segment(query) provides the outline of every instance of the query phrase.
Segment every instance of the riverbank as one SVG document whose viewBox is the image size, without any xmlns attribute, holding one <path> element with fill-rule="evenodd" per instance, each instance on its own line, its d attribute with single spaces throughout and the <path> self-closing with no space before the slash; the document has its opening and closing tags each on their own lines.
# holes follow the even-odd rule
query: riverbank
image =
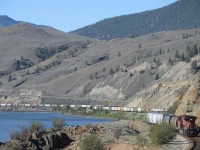
<svg viewBox="0 0 200 150">
<path fill-rule="evenodd" d="M 65 150 L 71 150 L 73 149 L 80 150 L 79 147 L 82 140 L 83 139 L 92 133 L 93 134 L 97 135 L 100 140 L 105 144 L 106 150 L 120 150 L 124 148 L 128 150 L 146 150 L 144 149 L 153 150 L 168 150 L 172 149 L 177 150 L 181 150 L 185 147 L 187 143 L 183 142 L 185 140 L 177 136 L 174 141 L 167 145 L 160 147 L 155 147 L 151 145 L 148 137 L 151 127 L 151 125 L 145 122 L 137 120 L 133 121 L 129 120 L 119 120 L 119 121 L 103 123 L 88 124 L 81 126 L 64 126 L 61 130 L 48 129 L 40 133 L 35 134 L 35 133 L 31 134 L 30 136 L 26 136 L 27 138 L 14 141 L 14 143 L 33 150 L 39 148 L 43 149 L 48 148 L 52 148 L 54 149 L 59 148 Z M 8 146 L 13 144 L 13 139 L 7 143 L 2 145 L 2 147 Z"/>
</svg>

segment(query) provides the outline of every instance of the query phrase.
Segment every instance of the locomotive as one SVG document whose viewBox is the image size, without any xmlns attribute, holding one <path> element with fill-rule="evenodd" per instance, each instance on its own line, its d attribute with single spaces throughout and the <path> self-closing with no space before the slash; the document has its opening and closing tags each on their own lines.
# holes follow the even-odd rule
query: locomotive
<svg viewBox="0 0 200 150">
<path fill-rule="evenodd" d="M 147 113 L 147 122 L 153 124 L 161 124 L 163 122 L 171 125 L 175 127 L 179 132 L 180 133 L 190 137 L 193 137 L 198 136 L 199 132 L 199 130 L 195 123 L 197 117 L 188 115 L 182 115 L 178 116 L 171 114 L 164 114 L 160 113 L 150 112 L 151 113 Z"/>
</svg>

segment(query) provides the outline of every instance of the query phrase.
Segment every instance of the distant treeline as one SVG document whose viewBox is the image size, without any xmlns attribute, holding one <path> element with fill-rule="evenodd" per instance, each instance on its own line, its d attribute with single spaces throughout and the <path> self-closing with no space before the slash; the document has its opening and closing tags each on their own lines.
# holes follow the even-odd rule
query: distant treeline
<svg viewBox="0 0 200 150">
<path fill-rule="evenodd" d="M 106 19 L 96 23 L 71 32 L 78 35 L 79 35 L 106 40 L 117 38 L 131 37 L 133 38 L 139 35 L 144 35 L 150 33 L 161 31 L 165 31 L 183 29 L 187 29 L 196 28 L 200 27 L 200 10 L 199 12 L 200 4 L 200 0 L 180 0 L 168 6 L 159 9 L 133 14 Z"/>
</svg>

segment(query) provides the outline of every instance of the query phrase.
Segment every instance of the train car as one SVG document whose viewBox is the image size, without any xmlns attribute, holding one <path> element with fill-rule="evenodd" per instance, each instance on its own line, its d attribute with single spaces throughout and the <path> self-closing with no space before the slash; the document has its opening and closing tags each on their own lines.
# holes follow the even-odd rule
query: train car
<svg viewBox="0 0 200 150">
<path fill-rule="evenodd" d="M 170 120 L 169 124 L 173 126 L 173 127 L 177 127 L 177 125 L 178 117 L 174 115 L 173 115 Z"/>
<path fill-rule="evenodd" d="M 142 108 L 137 108 L 138 113 L 139 112 L 142 112 Z"/>
<path fill-rule="evenodd" d="M 97 110 L 101 110 L 103 106 L 101 105 L 96 105 L 91 107 L 93 108 L 91 109 Z"/>
<path fill-rule="evenodd" d="M 57 107 L 59 105 L 55 104 L 50 105 L 53 107 Z"/>
<path fill-rule="evenodd" d="M 158 124 L 162 123 L 164 114 L 160 113 L 150 112 L 152 113 L 147 113 L 147 122 L 153 124 Z"/>
<path fill-rule="evenodd" d="M 81 105 L 82 108 L 86 108 L 88 106 L 86 105 Z"/>
<path fill-rule="evenodd" d="M 75 108 L 77 106 L 75 105 L 70 105 L 70 108 Z"/>
<path fill-rule="evenodd" d="M 30 107 L 32 105 L 30 104 L 24 104 L 25 107 Z"/>
<path fill-rule="evenodd" d="M 90 105 L 86 105 L 86 109 L 87 108 L 91 109 L 93 107 Z"/>
<path fill-rule="evenodd" d="M 108 107 L 102 107 L 103 110 L 110 110 L 112 108 Z"/>
<path fill-rule="evenodd" d="M 175 115 L 171 114 L 164 114 L 163 118 L 163 122 L 169 124 L 170 124 L 170 119 Z"/>
<path fill-rule="evenodd" d="M 5 107 L 7 105 L 5 104 L 0 104 L 0 106 Z"/>
<path fill-rule="evenodd" d="M 152 108 L 151 111 L 156 112 L 163 112 L 165 110 L 161 108 Z"/>
<path fill-rule="evenodd" d="M 117 111 L 120 111 L 122 109 L 119 107 L 117 107 Z"/>
<path fill-rule="evenodd" d="M 5 105 L 8 106 L 9 106 L 9 107 L 13 105 L 9 103 Z"/>
<path fill-rule="evenodd" d="M 128 107 L 124 107 L 123 111 L 126 112 L 130 112 L 131 110 L 132 109 Z"/>
<path fill-rule="evenodd" d="M 52 105 L 50 104 L 44 104 L 44 107 L 50 107 Z"/>
<path fill-rule="evenodd" d="M 112 111 L 118 111 L 119 109 L 119 107 L 117 106 L 110 106 Z"/>
</svg>

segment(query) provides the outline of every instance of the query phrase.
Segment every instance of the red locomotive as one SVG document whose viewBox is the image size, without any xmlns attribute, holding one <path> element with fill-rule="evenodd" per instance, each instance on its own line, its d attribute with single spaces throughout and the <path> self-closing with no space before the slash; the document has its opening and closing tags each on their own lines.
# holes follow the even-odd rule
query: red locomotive
<svg viewBox="0 0 200 150">
<path fill-rule="evenodd" d="M 178 116 L 177 125 L 177 126 L 179 130 L 179 132 L 183 134 L 191 137 L 192 136 L 197 136 L 198 132 L 198 128 L 196 126 L 195 122 L 197 118 L 198 117 L 186 115 L 181 115 L 183 116 Z"/>
</svg>

